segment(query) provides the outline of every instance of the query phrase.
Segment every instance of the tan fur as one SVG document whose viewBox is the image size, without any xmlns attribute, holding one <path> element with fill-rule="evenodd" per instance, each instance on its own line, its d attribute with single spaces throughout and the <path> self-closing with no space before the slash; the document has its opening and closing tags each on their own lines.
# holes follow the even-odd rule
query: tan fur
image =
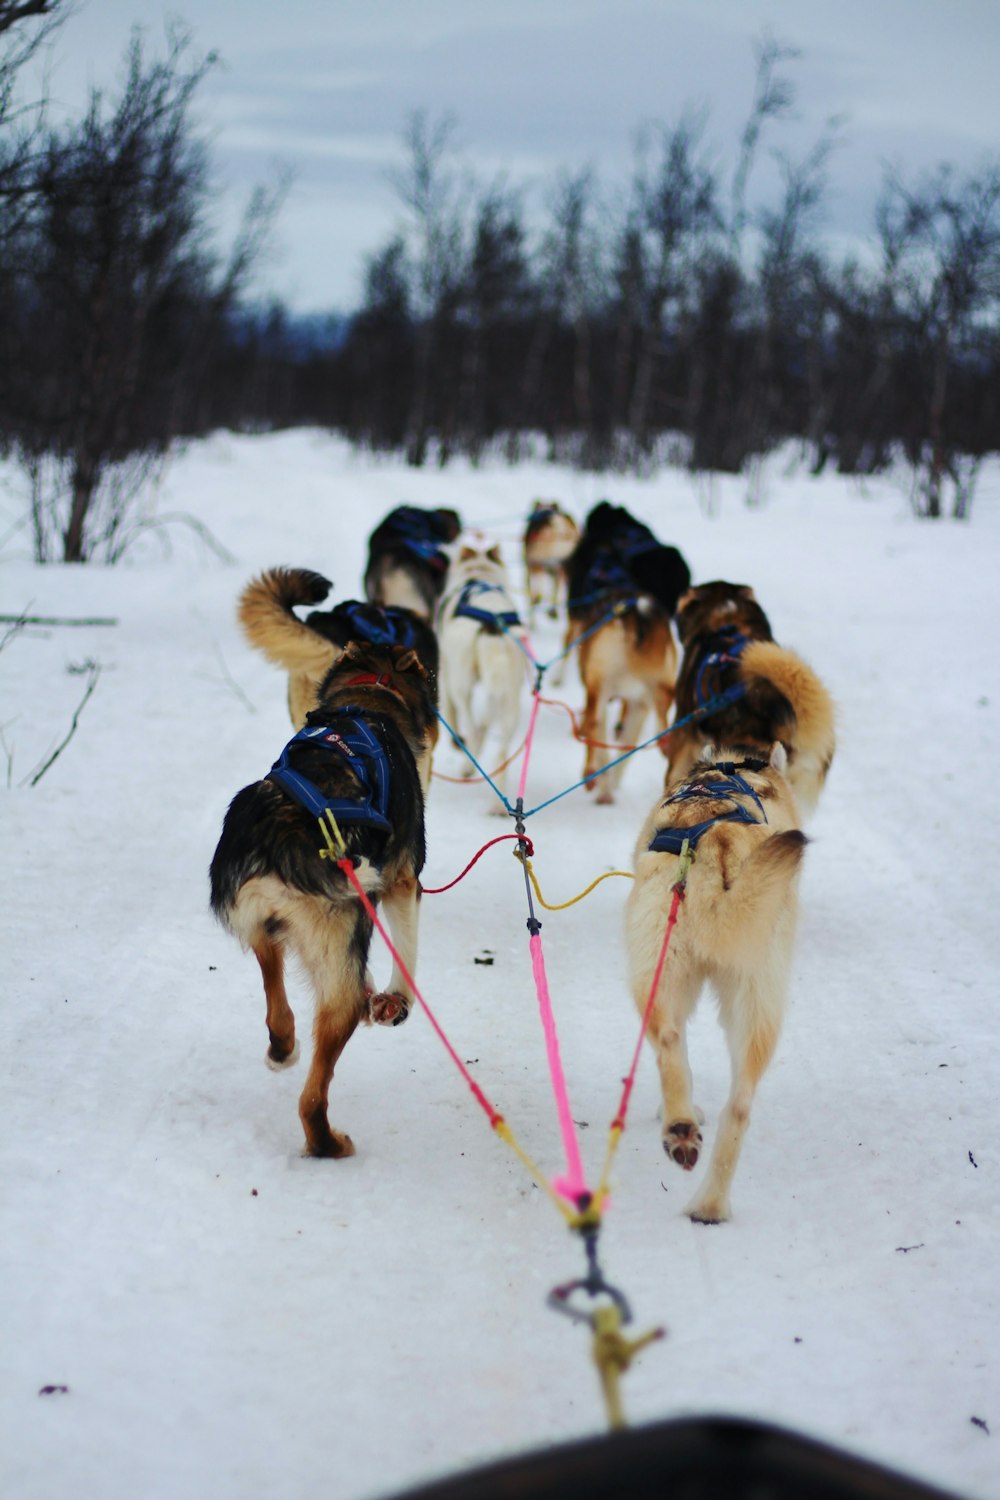
<svg viewBox="0 0 1000 1500">
<path fill-rule="evenodd" d="M 527 679 L 527 658 L 513 636 L 524 631 L 492 631 L 475 620 L 454 613 L 464 586 L 471 580 L 489 585 L 492 591 L 475 598 L 472 603 L 493 613 L 504 613 L 515 609 L 509 590 L 508 576 L 498 546 L 464 541 L 456 546 L 456 556 L 450 567 L 436 622 L 441 657 L 439 678 L 443 717 L 456 731 L 468 749 L 480 762 L 488 737 L 493 747 L 494 766 L 487 766 L 497 789 L 504 794 L 507 783 L 505 762 L 512 752 L 520 717 L 522 696 Z M 504 805 L 491 789 L 489 808 L 499 816 L 507 816 Z M 471 761 L 463 756 L 462 774 L 470 778 L 477 774 Z"/>
<path fill-rule="evenodd" d="M 267 570 L 249 583 L 242 592 L 238 605 L 238 619 L 247 640 L 273 663 L 283 668 L 288 674 L 288 704 L 291 721 L 297 730 L 303 726 L 307 714 L 315 705 L 319 685 L 340 654 L 335 645 L 297 619 L 281 600 L 288 597 L 295 576 L 292 570 L 275 568 Z"/>
<path fill-rule="evenodd" d="M 600 747 L 613 742 L 608 711 L 613 700 L 621 700 L 614 738 L 624 747 L 639 742 L 647 718 L 652 711 L 655 732 L 665 729 L 674 694 L 678 653 L 668 617 L 654 605 L 641 601 L 638 609 L 645 615 L 641 623 L 634 609 L 606 623 L 581 641 L 578 651 L 578 665 L 586 696 L 582 730 L 587 745 L 583 776 L 591 776 L 618 753 Z M 624 769 L 624 762 L 587 784 L 600 804 L 612 803 Z M 605 610 L 599 604 L 587 615 L 580 615 L 571 620 L 567 646 L 584 634 Z"/>
<path fill-rule="evenodd" d="M 534 623 L 536 610 L 543 605 L 551 618 L 555 618 L 565 601 L 566 585 L 565 565 L 579 541 L 579 528 L 577 522 L 554 502 L 536 502 L 535 510 L 552 511 L 541 524 L 532 527 L 530 516 L 524 539 L 523 550 L 529 605 L 529 621 Z"/>
<path fill-rule="evenodd" d="M 804 847 L 796 803 L 787 780 L 785 751 L 776 743 L 765 770 L 739 772 L 761 797 L 768 822 L 749 824 L 723 822 L 706 831 L 697 845 L 652 1011 L 648 1037 L 657 1058 L 663 1097 L 663 1144 L 669 1157 L 687 1171 L 697 1163 L 702 1143 L 686 1045 L 685 1026 L 706 980 L 714 987 L 731 1058 L 732 1078 L 705 1181 L 685 1211 L 697 1222 L 716 1223 L 730 1219 L 730 1190 L 757 1085 L 773 1056 L 785 1009 L 797 914 L 797 879 Z M 656 832 L 665 827 L 689 827 L 734 804 L 702 797 L 685 802 L 657 803 L 645 821 L 636 848 L 636 878 L 626 906 L 626 931 L 631 987 L 637 1009 L 645 1011 L 671 907 L 680 857 L 648 848 Z M 708 749 L 707 760 L 742 760 L 742 752 Z M 703 760 L 687 783 L 711 785 Z M 761 813 L 751 798 L 739 798 L 756 819 Z"/>
</svg>

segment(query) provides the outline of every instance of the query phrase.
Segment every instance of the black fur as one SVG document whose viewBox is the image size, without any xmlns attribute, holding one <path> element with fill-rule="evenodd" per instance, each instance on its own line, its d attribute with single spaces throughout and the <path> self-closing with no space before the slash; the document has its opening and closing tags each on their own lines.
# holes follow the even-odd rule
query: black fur
<svg viewBox="0 0 1000 1500">
<path fill-rule="evenodd" d="M 364 582 L 366 599 L 378 604 L 381 573 L 388 567 L 406 570 L 425 602 L 430 616 L 443 590 L 449 557 L 442 549 L 444 544 L 455 540 L 462 528 L 461 518 L 455 510 L 445 508 L 427 509 L 410 506 L 394 508 L 371 533 Z"/>
<path fill-rule="evenodd" d="M 407 632 L 412 636 L 413 645 L 435 691 L 439 666 L 439 649 L 435 632 L 429 623 L 411 610 L 396 606 L 383 606 L 365 601 L 346 600 L 340 602 L 330 610 L 313 610 L 305 618 L 303 623 L 343 649 L 350 641 L 366 639 L 357 628 L 358 617 L 377 630 L 385 631 L 399 644 L 404 644 Z"/>
<path fill-rule="evenodd" d="M 649 596 L 672 616 L 679 600 L 690 584 L 690 570 L 678 548 L 660 543 L 651 530 L 632 516 L 625 508 L 602 500 L 589 512 L 579 542 L 568 564 L 570 614 L 584 612 L 592 607 L 595 594 L 606 594 L 609 600 L 632 593 Z"/>
</svg>

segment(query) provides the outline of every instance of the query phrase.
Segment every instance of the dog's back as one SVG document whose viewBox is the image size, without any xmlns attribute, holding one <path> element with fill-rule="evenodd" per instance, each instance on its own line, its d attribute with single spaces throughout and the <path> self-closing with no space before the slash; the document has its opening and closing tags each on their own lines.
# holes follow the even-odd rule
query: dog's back
<svg viewBox="0 0 1000 1500">
<path fill-rule="evenodd" d="M 366 598 L 377 605 L 410 609 L 429 622 L 443 589 L 448 563 L 444 546 L 459 534 L 461 522 L 457 512 L 444 508 L 426 510 L 412 506 L 400 506 L 388 514 L 371 533 L 364 583 Z"/>
</svg>

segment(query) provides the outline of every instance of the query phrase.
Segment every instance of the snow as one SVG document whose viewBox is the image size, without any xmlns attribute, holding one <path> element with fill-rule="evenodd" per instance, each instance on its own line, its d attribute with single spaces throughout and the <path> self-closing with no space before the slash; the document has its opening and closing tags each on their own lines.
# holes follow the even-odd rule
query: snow
<svg viewBox="0 0 1000 1500">
<path fill-rule="evenodd" d="M 970 524 L 916 522 L 900 482 L 811 478 L 785 452 L 768 465 L 763 506 L 747 508 L 740 480 L 719 480 L 712 516 L 688 475 L 668 470 L 649 480 L 584 475 L 541 464 L 408 470 L 315 432 L 210 439 L 175 455 L 158 506 L 197 518 L 235 557 L 228 565 L 178 522 L 115 568 L 33 566 L 22 529 L 0 549 L 0 611 L 117 618 L 117 626 L 26 628 L 0 651 L 5 900 L 2 963 L 5 1034 L 0 1130 L 6 1335 L 0 1347 L 0 1491 L 14 1500 L 160 1500 L 186 1493 L 224 1500 L 376 1497 L 501 1456 L 602 1431 L 605 1417 L 584 1330 L 546 1308 L 549 1289 L 584 1272 L 582 1248 L 489 1126 L 420 1012 L 403 1028 L 359 1031 L 333 1081 L 331 1118 L 359 1147 L 348 1162 L 303 1159 L 296 1103 L 304 1072 L 269 1073 L 258 971 L 208 913 L 206 872 L 229 797 L 265 772 L 289 734 L 283 676 L 241 641 L 233 602 L 252 572 L 277 562 L 315 566 L 356 596 L 370 528 L 395 503 L 450 506 L 500 539 L 518 582 L 518 538 L 532 498 L 556 496 L 579 514 L 608 494 L 683 549 L 696 577 L 752 581 L 777 634 L 818 668 L 839 703 L 840 752 L 810 831 L 791 1011 L 777 1057 L 760 1091 L 725 1227 L 694 1226 L 680 1213 L 692 1186 L 660 1150 L 655 1067 L 644 1051 L 602 1238 L 602 1266 L 633 1305 L 636 1329 L 668 1327 L 623 1378 L 631 1423 L 716 1411 L 769 1419 L 979 1500 L 1000 1498 L 997 1261 L 1000 1209 L 997 1115 L 997 675 L 991 631 L 1000 561 L 1000 463 L 986 467 Z M 548 1174 L 564 1167 L 531 973 L 522 872 L 501 844 L 452 892 L 424 899 L 418 983 L 464 1060 Z M 543 913 L 545 954 L 569 1087 L 589 1172 L 596 1178 L 638 1025 L 625 983 L 621 915 L 628 882 L 611 879 L 566 912 Z M 548 901 L 564 901 L 604 869 L 628 867 L 635 835 L 662 782 L 662 759 L 650 750 L 630 761 L 615 808 L 574 792 L 532 819 L 536 872 Z M 488 789 L 435 780 L 429 800 L 427 885 L 444 884 L 498 831 Z M 583 767 L 564 714 L 543 709 L 529 775 L 529 804 L 569 787 Z M 690 1040 L 698 1096 L 711 1131 L 728 1084 L 724 1043 L 707 997 Z M 103 670 L 74 737 L 34 788 L 26 780 L 64 736 L 86 680 L 70 669 L 90 658 Z M 3 470 L 1 533 L 21 514 L 16 474 Z M 559 647 L 555 625 L 538 628 L 539 654 Z M 458 753 L 445 747 L 436 769 L 454 775 Z M 574 673 L 556 695 L 580 704 Z"/>
</svg>

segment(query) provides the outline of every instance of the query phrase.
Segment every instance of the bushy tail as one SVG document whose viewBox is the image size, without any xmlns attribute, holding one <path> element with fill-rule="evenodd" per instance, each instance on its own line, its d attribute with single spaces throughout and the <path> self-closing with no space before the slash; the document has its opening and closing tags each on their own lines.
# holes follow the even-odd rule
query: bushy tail
<svg viewBox="0 0 1000 1500">
<path fill-rule="evenodd" d="M 794 740 L 790 748 L 788 778 L 803 814 L 810 812 L 815 805 L 833 759 L 836 744 L 834 703 L 826 688 L 812 669 L 797 655 L 773 642 L 750 642 L 742 654 L 740 668 L 742 679 L 763 678 L 780 691 L 792 705 L 796 716 Z"/>
<path fill-rule="evenodd" d="M 246 638 L 271 661 L 289 671 L 304 672 L 318 679 L 324 675 L 338 655 L 336 647 L 327 639 L 307 626 L 293 614 L 295 604 L 316 604 L 325 599 L 331 586 L 327 579 L 310 570 L 275 567 L 266 571 L 246 585 L 239 600 L 238 617 Z"/>
</svg>

